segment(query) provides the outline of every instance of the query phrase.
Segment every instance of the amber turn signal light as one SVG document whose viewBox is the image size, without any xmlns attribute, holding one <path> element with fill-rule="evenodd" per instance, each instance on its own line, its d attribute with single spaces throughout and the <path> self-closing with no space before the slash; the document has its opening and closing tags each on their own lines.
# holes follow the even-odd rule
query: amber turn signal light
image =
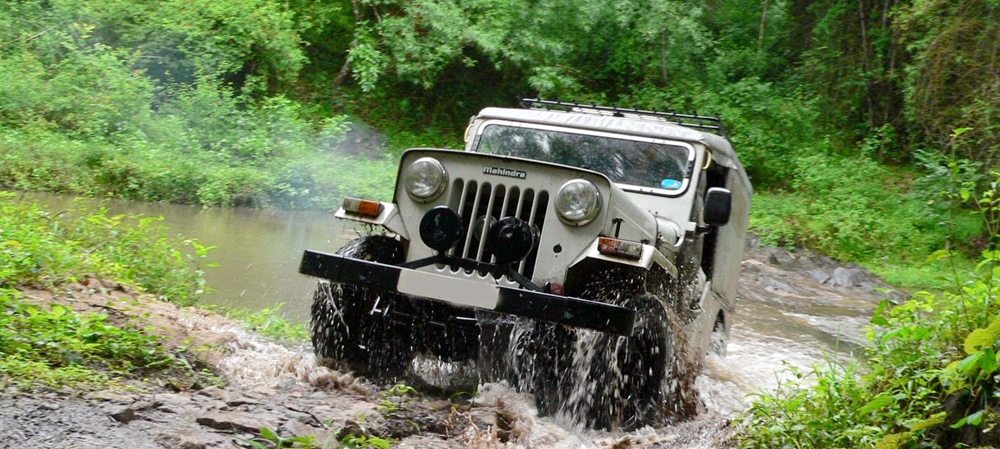
<svg viewBox="0 0 1000 449">
<path fill-rule="evenodd" d="M 348 197 L 344 199 L 342 206 L 346 212 L 372 217 L 376 217 L 380 215 L 383 210 L 383 205 L 377 201 Z"/>
<path fill-rule="evenodd" d="M 604 237 L 599 238 L 598 250 L 601 254 L 626 258 L 637 260 L 641 258 L 642 252 L 642 244 L 637 242 L 633 242 Z"/>
</svg>

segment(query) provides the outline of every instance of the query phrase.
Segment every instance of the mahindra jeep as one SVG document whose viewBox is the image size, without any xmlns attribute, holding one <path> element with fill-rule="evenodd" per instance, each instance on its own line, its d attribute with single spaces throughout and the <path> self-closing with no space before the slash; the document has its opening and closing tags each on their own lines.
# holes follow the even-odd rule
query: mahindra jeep
<svg viewBox="0 0 1000 449">
<path fill-rule="evenodd" d="M 526 99 L 523 109 L 486 108 L 472 119 L 465 135 L 466 150 L 410 149 L 402 155 L 392 202 L 347 197 L 335 217 L 371 225 L 382 230 L 348 243 L 335 254 L 306 250 L 299 272 L 322 278 L 312 304 L 311 338 L 318 358 L 377 379 L 396 379 L 406 374 L 417 353 L 449 361 L 474 361 L 483 382 L 504 380 L 534 395 L 541 413 L 568 415 L 593 428 L 633 427 L 664 419 L 681 419 L 696 412 L 698 398 L 692 383 L 707 352 L 724 353 L 734 306 L 752 188 L 720 120 L 706 116 Z"/>
</svg>

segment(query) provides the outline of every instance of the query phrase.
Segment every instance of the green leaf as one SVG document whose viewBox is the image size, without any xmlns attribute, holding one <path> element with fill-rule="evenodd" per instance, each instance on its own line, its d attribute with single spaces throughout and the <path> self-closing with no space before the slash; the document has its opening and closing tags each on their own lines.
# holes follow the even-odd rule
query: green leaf
<svg viewBox="0 0 1000 449">
<path fill-rule="evenodd" d="M 969 127 L 960 127 L 962 128 L 957 128 L 953 130 L 951 136 L 949 137 L 956 138 L 968 132 L 973 130 L 975 128 Z"/>
<path fill-rule="evenodd" d="M 982 352 L 974 352 L 962 360 L 959 364 L 957 368 L 960 374 L 970 374 L 971 369 L 977 367 L 979 360 L 982 356 Z"/>
<path fill-rule="evenodd" d="M 936 414 L 930 418 L 920 421 L 912 425 L 909 429 L 913 432 L 940 425 L 944 422 L 944 419 L 947 414 L 945 411 L 940 413 Z"/>
<path fill-rule="evenodd" d="M 985 411 L 985 409 L 982 409 L 967 416 L 967 420 L 968 424 L 972 425 L 977 426 L 982 422 Z"/>
<path fill-rule="evenodd" d="M 949 250 L 943 249 L 934 252 L 928 256 L 925 260 L 926 263 L 934 262 L 948 258 L 951 254 Z"/>
<path fill-rule="evenodd" d="M 996 355 L 991 348 L 987 347 L 983 352 L 984 356 L 980 358 L 979 365 L 982 370 L 984 375 L 988 375 L 993 373 L 1000 365 L 997 360 Z"/>
<path fill-rule="evenodd" d="M 881 395 L 874 398 L 867 403 L 858 410 L 858 414 L 866 414 L 871 412 L 882 408 L 891 404 L 895 402 L 894 398 L 890 396 L 886 395 Z"/>
<path fill-rule="evenodd" d="M 262 437 L 268 440 L 275 442 L 279 441 L 280 437 L 273 431 L 267 427 L 263 427 L 260 432 Z"/>
</svg>

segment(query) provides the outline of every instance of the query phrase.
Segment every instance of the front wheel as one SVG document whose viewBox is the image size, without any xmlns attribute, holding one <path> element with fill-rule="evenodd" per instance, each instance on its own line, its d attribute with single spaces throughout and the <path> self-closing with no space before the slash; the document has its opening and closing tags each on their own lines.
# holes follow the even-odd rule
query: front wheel
<svg viewBox="0 0 1000 449">
<path fill-rule="evenodd" d="M 672 341 L 672 328 L 665 308 L 659 299 L 649 294 L 643 294 L 621 300 L 623 306 L 632 308 L 637 311 L 635 327 L 630 337 L 598 336 L 597 355 L 588 372 L 596 387 L 589 403 L 588 424 L 596 428 L 621 428 L 630 429 L 662 421 L 665 416 L 667 402 L 676 399 L 667 397 L 665 386 L 675 356 Z"/>
<path fill-rule="evenodd" d="M 404 375 L 412 359 L 412 329 L 408 326 L 393 323 L 384 313 L 395 299 L 392 292 L 324 281 L 320 281 L 314 294 L 311 312 L 311 338 L 316 356 L 321 363 L 348 370 L 379 381 L 396 381 Z M 402 245 L 396 240 L 382 236 L 371 236 L 352 241 L 336 252 L 349 257 L 386 263 L 398 263 L 402 256 Z"/>
</svg>

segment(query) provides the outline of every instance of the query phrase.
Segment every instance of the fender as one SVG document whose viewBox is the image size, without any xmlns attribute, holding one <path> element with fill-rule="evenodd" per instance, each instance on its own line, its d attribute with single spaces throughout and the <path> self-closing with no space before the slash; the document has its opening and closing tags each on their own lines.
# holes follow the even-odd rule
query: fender
<svg viewBox="0 0 1000 449">
<path fill-rule="evenodd" d="M 651 269 L 654 263 L 662 268 L 675 279 L 678 275 L 678 269 L 658 250 L 654 246 L 646 244 L 642 244 L 642 253 L 638 260 L 620 257 L 610 256 L 600 253 L 598 249 L 600 237 L 598 237 L 590 244 L 589 248 L 582 252 L 569 266 L 572 267 L 577 265 L 587 259 L 594 259 L 613 263 L 641 268 L 647 270 Z"/>
<path fill-rule="evenodd" d="M 406 227 L 403 221 L 396 204 L 389 202 L 380 202 L 382 209 L 381 213 L 375 217 L 365 216 L 348 212 L 342 207 L 337 210 L 335 217 L 339 219 L 351 220 L 368 224 L 381 226 L 385 229 L 399 236 L 405 240 L 410 240 Z"/>
</svg>

